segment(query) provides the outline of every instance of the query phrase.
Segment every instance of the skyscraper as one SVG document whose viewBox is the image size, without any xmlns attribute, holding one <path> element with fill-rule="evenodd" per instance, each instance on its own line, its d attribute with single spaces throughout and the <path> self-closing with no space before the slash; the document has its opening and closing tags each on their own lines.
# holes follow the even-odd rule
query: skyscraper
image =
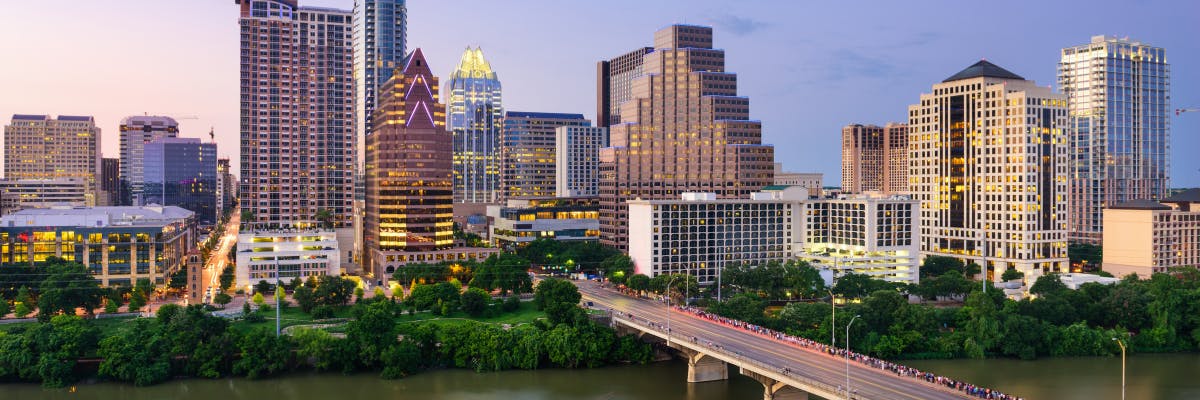
<svg viewBox="0 0 1200 400">
<path fill-rule="evenodd" d="M 103 197 L 102 202 L 98 201 L 98 205 L 107 206 L 118 206 L 123 205 L 124 192 L 120 174 L 120 158 L 102 158 L 101 165 L 101 192 Z"/>
<path fill-rule="evenodd" d="M 609 146 L 609 138 L 608 129 L 603 127 L 577 126 L 562 126 L 555 129 L 555 177 L 556 181 L 555 190 L 555 197 L 598 197 L 599 178 L 598 174 L 599 162 L 599 149 Z"/>
<path fill-rule="evenodd" d="M 471 252 L 453 248 L 453 150 L 452 137 L 445 129 L 445 106 L 438 101 L 438 78 L 433 75 L 420 49 L 416 49 L 408 58 L 402 72 L 395 74 L 380 90 L 380 101 L 374 115 L 374 130 L 367 135 L 364 235 L 366 263 L 377 278 L 387 279 L 398 268 L 413 262 L 433 263 L 453 260 L 480 259 Z"/>
<path fill-rule="evenodd" d="M 26 115 L 16 114 L 4 131 L 4 173 L 7 180 L 45 180 L 63 178 L 77 178 L 87 182 L 87 190 L 84 194 L 88 206 L 96 205 L 100 182 L 100 153 L 99 149 L 101 132 L 92 116 L 59 116 L 56 120 L 47 115 Z"/>
<path fill-rule="evenodd" d="M 203 224 L 214 224 L 217 219 L 217 143 L 203 143 L 198 138 L 172 138 L 168 137 L 154 140 L 144 145 L 144 159 L 142 169 L 144 173 L 143 200 L 145 204 L 156 204 L 166 206 L 177 206 L 194 212 L 198 221 Z"/>
<path fill-rule="evenodd" d="M 166 137 L 178 137 L 178 122 L 172 118 L 164 116 L 130 116 L 122 119 L 119 127 L 120 143 L 120 176 L 125 189 L 123 195 L 129 196 L 121 199 L 122 205 L 144 205 L 143 196 L 143 163 L 144 145 L 152 141 Z"/>
<path fill-rule="evenodd" d="M 217 158 L 217 184 L 216 209 L 219 217 L 235 205 L 232 204 L 233 196 L 233 187 L 236 186 L 231 174 L 229 158 Z"/>
<path fill-rule="evenodd" d="M 536 198 L 553 197 L 555 193 L 555 128 L 567 126 L 589 126 L 590 122 L 581 114 L 521 112 L 508 111 L 504 114 L 501 153 L 502 191 L 505 198 Z"/>
<path fill-rule="evenodd" d="M 957 257 L 988 266 L 988 280 L 1013 267 L 1034 278 L 1048 272 L 1064 272 L 1067 266 L 1066 241 L 1066 196 L 1067 174 L 1066 97 L 986 61 L 979 62 L 933 86 L 933 93 L 920 95 L 920 103 L 909 106 L 910 192 L 920 203 L 921 250 L 923 254 Z"/>
<path fill-rule="evenodd" d="M 1069 100 L 1069 131 L 1071 152 L 1069 196 L 1070 212 L 1070 237 L 1072 241 L 1100 244 L 1103 228 L 1103 208 L 1135 200 L 1161 199 L 1169 195 L 1170 119 L 1169 70 L 1164 49 L 1139 42 L 1096 35 L 1088 44 L 1064 48 L 1058 70 L 1059 87 Z"/>
<path fill-rule="evenodd" d="M 601 242 L 624 249 L 627 245 L 627 208 L 625 201 L 635 199 L 675 199 L 685 192 L 710 192 L 721 198 L 740 198 L 771 184 L 773 173 L 773 147 L 761 144 L 761 123 L 749 119 L 749 98 L 737 96 L 737 76 L 724 69 L 725 52 L 712 46 L 712 28 L 688 25 L 672 25 L 654 34 L 655 50 L 644 56 L 641 76 L 633 79 L 631 99 L 620 104 L 621 123 L 610 127 L 610 146 L 600 151 Z"/>
<path fill-rule="evenodd" d="M 355 159 L 354 110 L 351 34 L 352 12 L 325 8 L 299 7 L 296 0 L 239 0 L 241 39 L 241 209 L 253 213 L 253 218 L 245 219 L 241 223 L 262 228 L 314 226 L 319 216 L 328 215 L 330 226 L 348 226 L 351 219 Z"/>
<path fill-rule="evenodd" d="M 607 127 L 621 122 L 620 113 L 620 105 L 632 98 L 632 81 L 642 75 L 642 67 L 645 55 L 654 51 L 654 47 L 643 47 L 612 59 L 598 62 L 597 69 L 597 127 Z"/>
<path fill-rule="evenodd" d="M 908 160 L 907 136 L 908 130 L 906 124 L 890 123 L 884 126 L 853 124 L 845 126 L 842 131 L 842 191 L 850 193 L 859 193 L 869 191 L 891 194 L 908 192 Z"/>
<path fill-rule="evenodd" d="M 364 158 L 363 152 L 365 135 L 371 131 L 372 115 L 378 101 L 377 94 L 385 82 L 392 76 L 395 69 L 402 67 L 406 51 L 407 10 L 405 0 L 354 0 L 353 35 L 356 120 L 358 159 L 360 169 Z"/>
<path fill-rule="evenodd" d="M 503 113 L 500 82 L 479 48 L 474 49 L 466 48 L 456 69 L 450 76 L 447 104 L 448 114 L 447 127 L 454 135 L 454 198 L 457 203 L 484 203 L 497 201 L 500 187 L 500 139 Z"/>
</svg>

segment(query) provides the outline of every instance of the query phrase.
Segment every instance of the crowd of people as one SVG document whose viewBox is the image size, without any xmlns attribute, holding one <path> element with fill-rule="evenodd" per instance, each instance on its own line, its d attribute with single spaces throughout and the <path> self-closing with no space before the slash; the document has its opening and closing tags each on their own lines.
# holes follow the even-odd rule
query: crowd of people
<svg viewBox="0 0 1200 400">
<path fill-rule="evenodd" d="M 836 357 L 845 357 L 865 366 L 888 371 L 900 376 L 918 379 L 964 393 L 970 396 L 982 399 L 1005 400 L 1022 400 L 1016 396 L 1005 394 L 995 390 L 974 385 L 914 368 L 868 356 L 804 338 L 797 337 L 760 326 L 710 313 L 695 307 L 675 306 L 676 310 L 725 325 L 741 329 L 761 335 L 773 338 L 778 341 L 809 350 L 823 352 Z"/>
</svg>

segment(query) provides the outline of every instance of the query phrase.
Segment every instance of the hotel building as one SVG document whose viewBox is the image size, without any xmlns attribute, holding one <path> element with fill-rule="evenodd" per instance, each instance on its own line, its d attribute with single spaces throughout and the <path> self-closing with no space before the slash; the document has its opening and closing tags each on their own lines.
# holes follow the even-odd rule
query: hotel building
<svg viewBox="0 0 1200 400">
<path fill-rule="evenodd" d="M 645 56 L 654 51 L 654 47 L 643 47 L 612 59 L 598 62 L 597 69 L 597 127 L 607 127 L 621 123 L 621 104 L 632 99 L 634 80 L 643 75 L 643 65 Z"/>
<path fill-rule="evenodd" d="M 85 194 L 85 205 L 95 206 L 100 189 L 100 154 L 99 150 L 101 131 L 92 116 L 59 116 L 56 120 L 47 115 L 26 115 L 16 114 L 4 131 L 4 178 L 11 180 L 51 180 L 63 178 L 81 179 L 87 183 Z"/>
<path fill-rule="evenodd" d="M 608 129 L 601 127 L 577 126 L 562 126 L 555 129 L 555 161 L 553 166 L 555 170 L 555 197 L 594 197 L 598 195 L 599 177 L 598 173 L 599 163 L 599 150 L 609 145 Z"/>
<path fill-rule="evenodd" d="M 1109 207 L 1104 210 L 1104 224 L 1106 232 L 1103 238 L 1104 257 L 1102 270 L 1120 278 L 1133 273 L 1144 279 L 1155 273 L 1167 272 L 1171 267 L 1200 267 L 1200 189 L 1192 189 L 1158 201 L 1136 200 Z"/>
<path fill-rule="evenodd" d="M 877 192 L 887 194 L 907 193 L 908 189 L 908 128 L 906 124 L 890 123 L 884 126 L 854 124 L 845 126 L 842 131 L 842 192 L 849 193 Z"/>
<path fill-rule="evenodd" d="M 507 111 L 504 116 L 501 152 L 502 177 L 501 184 L 505 199 L 554 197 L 556 190 L 556 128 L 570 126 L 590 126 L 590 121 L 584 118 L 582 114 L 573 114 Z"/>
<path fill-rule="evenodd" d="M 986 61 L 979 62 L 933 86 L 933 93 L 921 94 L 919 103 L 909 107 L 909 190 L 921 205 L 921 249 L 923 256 L 936 255 L 955 257 L 988 266 L 987 280 L 997 279 L 1005 270 L 1015 268 L 1033 279 L 1044 273 L 1067 272 L 1066 236 L 1068 157 L 1066 139 L 1067 105 L 1066 97 Z"/>
</svg>

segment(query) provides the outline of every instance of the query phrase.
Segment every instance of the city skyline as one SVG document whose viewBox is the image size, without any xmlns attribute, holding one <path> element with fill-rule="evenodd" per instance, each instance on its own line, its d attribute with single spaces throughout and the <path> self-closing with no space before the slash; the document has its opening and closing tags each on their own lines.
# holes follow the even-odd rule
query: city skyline
<svg viewBox="0 0 1200 400">
<path fill-rule="evenodd" d="M 1128 19 L 1116 2 L 1080 10 L 1061 4 L 1040 4 L 1039 13 L 1026 15 L 1025 6 L 997 11 L 996 19 L 1019 16 L 1037 29 L 1021 30 L 977 25 L 966 21 L 912 29 L 898 22 L 929 11 L 888 4 L 852 10 L 833 5 L 807 7 L 767 2 L 751 2 L 730 15 L 715 1 L 686 3 L 694 6 L 682 10 L 677 2 L 645 4 L 619 2 L 612 6 L 530 1 L 519 7 L 477 1 L 456 11 L 455 17 L 478 22 L 455 30 L 442 29 L 449 6 L 436 2 L 409 3 L 409 43 L 425 48 L 435 74 L 447 75 L 464 46 L 484 46 L 495 69 L 505 77 L 505 107 L 511 109 L 582 113 L 595 121 L 595 62 L 618 56 L 644 40 L 642 33 L 675 23 L 712 24 L 716 33 L 716 47 L 731 50 L 727 68 L 739 74 L 739 93 L 754 99 L 750 118 L 763 121 L 763 142 L 775 145 L 786 170 L 824 172 L 828 183 L 840 180 L 838 150 L 840 127 L 855 122 L 879 124 L 903 119 L 909 99 L 927 89 L 926 85 L 985 57 L 1045 86 L 1053 83 L 1061 49 L 1103 34 L 1125 37 L 1166 49 L 1173 72 L 1170 109 L 1200 106 L 1200 77 L 1191 72 L 1200 61 L 1200 46 L 1192 40 L 1200 31 L 1186 22 L 1200 11 L 1200 5 L 1150 1 L 1140 5 L 1142 18 Z M 215 129 L 222 157 L 230 157 L 238 170 L 237 84 L 236 11 L 225 2 L 163 2 L 135 1 L 118 6 L 84 3 L 65 10 L 52 10 L 35 3 L 11 5 L 0 19 L 0 37 L 43 37 L 35 40 L 5 40 L 0 47 L 7 54 L 19 54 L 53 45 L 70 50 L 0 67 L 0 89 L 11 95 L 0 98 L 0 114 L 94 115 L 101 130 L 115 133 L 121 117 L 145 113 L 180 117 L 180 137 L 204 138 L 210 125 Z M 1200 187 L 1200 162 L 1185 151 L 1200 146 L 1200 114 L 1172 116 L 1171 181 L 1173 187 Z M 484 24 L 522 13 L 541 15 L 588 14 L 595 18 L 547 20 L 535 30 L 521 24 Z M 885 21 L 866 27 L 845 25 L 830 17 L 852 12 L 864 19 Z M 550 48 L 557 54 L 555 63 L 530 66 L 530 55 Z M 352 9 L 352 0 L 313 0 L 306 5 Z M 106 157 L 118 156 L 116 135 L 105 135 L 101 150 Z M 77 59 L 107 59 L 132 52 L 139 55 L 88 65 L 86 75 Z M 127 26 L 136 19 L 143 30 L 104 29 L 106 25 Z M 1066 23 L 1055 17 L 1069 10 L 1079 14 Z M 622 29 L 605 28 L 616 17 L 623 21 Z M 644 11 L 626 16 L 621 10 L 634 6 Z M 38 24 L 52 17 L 58 24 Z"/>
</svg>

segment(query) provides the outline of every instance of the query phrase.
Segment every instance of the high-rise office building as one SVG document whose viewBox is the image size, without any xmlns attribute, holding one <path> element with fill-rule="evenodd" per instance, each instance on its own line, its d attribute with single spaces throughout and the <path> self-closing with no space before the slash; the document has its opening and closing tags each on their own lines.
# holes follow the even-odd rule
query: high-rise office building
<svg viewBox="0 0 1200 400">
<path fill-rule="evenodd" d="M 123 205 L 123 187 L 120 174 L 120 158 L 102 158 L 101 163 L 101 193 L 103 202 L 98 201 L 98 206 L 116 206 Z"/>
<path fill-rule="evenodd" d="M 352 38 L 352 12 L 325 8 L 299 7 L 296 0 L 237 0 L 240 5 L 241 55 L 240 63 L 241 89 L 241 172 L 240 201 L 242 209 L 254 215 L 241 223 L 263 229 L 316 226 L 319 215 L 330 215 L 328 225 L 335 227 L 349 226 L 351 220 L 355 155 Z"/>
<path fill-rule="evenodd" d="M 655 32 L 654 51 L 644 56 L 641 75 L 633 80 L 631 99 L 620 104 L 621 123 L 610 127 L 610 147 L 601 149 L 600 184 L 602 242 L 625 250 L 627 243 L 627 199 L 674 199 L 686 192 L 714 192 L 718 198 L 739 198 L 771 184 L 773 180 L 773 147 L 761 144 L 761 122 L 749 119 L 749 99 L 737 95 L 737 76 L 724 69 L 725 52 L 712 46 L 712 27 L 674 25 Z"/>
<path fill-rule="evenodd" d="M 577 126 L 562 126 L 555 129 L 555 197 L 598 197 L 599 177 L 598 173 L 599 163 L 599 149 L 609 146 L 609 138 L 608 129 L 603 127 Z"/>
<path fill-rule="evenodd" d="M 632 99 L 633 87 L 633 81 L 642 75 L 642 67 L 645 55 L 654 51 L 654 47 L 643 47 L 612 59 L 598 62 L 597 69 L 597 127 L 607 127 L 620 123 L 621 104 Z"/>
<path fill-rule="evenodd" d="M 522 112 L 510 111 L 505 113 L 501 144 L 501 185 L 504 197 L 509 199 L 554 197 L 556 191 L 555 162 L 556 141 L 555 129 L 559 127 L 572 126 L 590 126 L 590 122 L 581 114 Z"/>
<path fill-rule="evenodd" d="M 919 103 L 909 106 L 910 190 L 915 199 L 921 201 L 921 250 L 923 254 L 957 257 L 988 266 L 988 280 L 1013 267 L 1034 278 L 1048 272 L 1066 272 L 1066 189 L 1068 172 L 1066 134 L 1067 97 L 986 61 L 979 62 L 934 85 L 932 93 L 922 94 Z"/>
<path fill-rule="evenodd" d="M 41 180 L 65 178 L 75 178 L 87 181 L 86 202 L 87 206 L 95 206 L 100 188 L 100 148 L 101 132 L 92 116 L 59 116 L 56 120 L 47 115 L 26 115 L 16 114 L 4 131 L 4 173 L 7 180 Z"/>
<path fill-rule="evenodd" d="M 147 204 L 156 204 L 164 206 L 177 206 L 196 213 L 197 220 L 203 224 L 211 224 L 216 222 L 217 210 L 217 143 L 204 143 L 198 138 L 161 138 L 144 144 L 143 179 L 143 201 Z"/>
<path fill-rule="evenodd" d="M 363 152 L 365 135 L 371 131 L 372 114 L 377 103 L 379 90 L 392 75 L 396 68 L 402 68 L 406 52 L 407 9 L 405 0 L 354 0 L 353 19 L 354 28 L 353 35 L 356 120 L 355 124 L 357 133 L 358 165 L 360 169 L 365 156 Z"/>
<path fill-rule="evenodd" d="M 503 114 L 500 81 L 479 48 L 474 49 L 466 48 L 458 65 L 449 78 L 447 106 L 448 116 L 446 128 L 452 132 L 454 139 L 454 195 L 456 203 L 485 203 L 497 201 L 500 187 L 500 141 Z"/>
<path fill-rule="evenodd" d="M 120 176 L 125 189 L 124 194 L 130 197 L 122 197 L 122 205 L 144 205 L 143 191 L 144 181 L 143 162 L 145 144 L 161 138 L 173 138 L 178 136 L 179 128 L 178 122 L 174 118 L 163 116 L 130 116 L 121 120 L 119 128 L 120 142 Z"/>
<path fill-rule="evenodd" d="M 387 279 L 397 268 L 412 262 L 434 263 L 442 261 L 479 258 L 453 248 L 453 150 L 452 137 L 445 128 L 445 106 L 438 101 L 438 78 L 433 75 L 420 49 L 416 49 L 409 57 L 402 71 L 394 75 L 381 89 L 379 102 L 374 115 L 374 130 L 367 135 L 364 238 L 366 261 L 377 278 Z"/>
<path fill-rule="evenodd" d="M 1070 175 L 1069 196 L 1069 228 L 1071 241 L 1100 244 L 1103 230 L 1103 208 L 1142 199 L 1161 199 L 1169 195 L 1170 121 L 1169 69 L 1164 49 L 1140 42 L 1095 35 L 1089 44 L 1063 48 L 1058 70 L 1059 89 L 1069 98 Z"/>
<path fill-rule="evenodd" d="M 230 168 L 230 160 L 227 158 L 217 158 L 217 183 L 216 210 L 218 214 L 218 218 L 229 209 L 233 207 L 232 201 L 233 199 L 233 187 L 236 186 Z"/>
<path fill-rule="evenodd" d="M 842 190 L 849 193 L 876 192 L 891 194 L 908 192 L 908 156 L 907 139 L 908 129 L 907 124 L 889 123 L 884 126 L 853 124 L 845 126 L 842 131 Z"/>
</svg>

